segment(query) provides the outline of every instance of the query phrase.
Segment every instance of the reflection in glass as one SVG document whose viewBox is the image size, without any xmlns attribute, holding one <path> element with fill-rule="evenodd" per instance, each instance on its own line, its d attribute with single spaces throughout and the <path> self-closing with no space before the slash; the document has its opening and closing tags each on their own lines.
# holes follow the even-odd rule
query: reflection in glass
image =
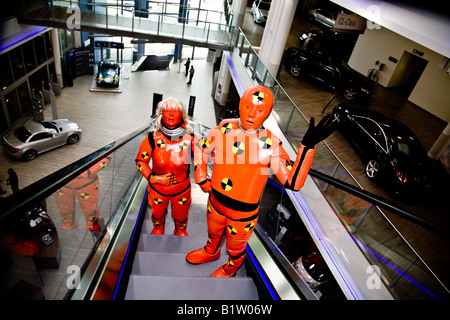
<svg viewBox="0 0 450 320">
<path fill-rule="evenodd" d="M 18 80 L 21 77 L 25 75 L 25 69 L 23 61 L 21 47 L 17 47 L 9 52 L 9 54 L 14 76 L 14 80 Z"/>
</svg>

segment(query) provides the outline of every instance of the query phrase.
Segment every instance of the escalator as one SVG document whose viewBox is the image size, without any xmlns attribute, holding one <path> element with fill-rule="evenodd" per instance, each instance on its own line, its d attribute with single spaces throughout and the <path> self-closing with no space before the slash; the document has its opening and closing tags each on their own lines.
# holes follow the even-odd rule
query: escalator
<svg viewBox="0 0 450 320">
<path fill-rule="evenodd" d="M 207 233 L 206 214 L 200 203 L 207 204 L 204 194 L 198 186 L 192 185 L 192 197 L 199 200 L 191 206 L 187 229 L 189 233 L 188 237 L 173 236 L 174 224 L 168 211 L 166 219 L 165 234 L 160 236 L 150 234 L 153 227 L 150 217 L 150 212 L 147 207 L 129 279 L 125 297 L 126 300 L 233 300 L 253 300 L 258 299 L 257 289 L 251 277 L 248 276 L 245 266 L 240 269 L 235 278 L 230 279 L 218 278 L 209 278 L 209 275 L 227 261 L 227 252 L 223 246 L 221 256 L 218 260 L 202 265 L 191 265 L 186 260 L 186 254 L 205 245 L 207 240 Z"/>
<path fill-rule="evenodd" d="M 248 243 L 245 263 L 234 279 L 209 278 L 210 274 L 227 260 L 225 247 L 219 260 L 201 265 L 190 265 L 185 259 L 187 253 L 204 245 L 207 239 L 206 214 L 206 195 L 192 181 L 192 202 L 188 227 L 189 238 L 173 236 L 174 226 L 169 212 L 166 216 L 165 234 L 160 236 L 149 235 L 152 227 L 147 201 L 147 183 L 135 168 L 135 152 L 150 128 L 143 128 L 79 160 L 5 199 L 0 218 L 2 230 L 29 208 L 44 204 L 47 214 L 53 221 L 57 221 L 59 212 L 55 203 L 56 191 L 107 156 L 111 158 L 110 163 L 99 175 L 100 181 L 99 211 L 106 224 L 98 231 L 86 231 L 80 236 L 85 240 L 92 236 L 92 246 L 82 258 L 82 262 L 68 267 L 78 267 L 67 277 L 68 270 L 63 269 L 57 257 L 68 253 L 66 235 L 73 243 L 75 230 L 56 229 L 49 231 L 55 240 L 52 244 L 41 245 L 48 254 L 53 245 L 57 271 L 48 272 L 49 266 L 36 266 L 35 286 L 44 288 L 50 274 L 63 278 L 61 288 L 65 293 L 62 299 L 69 300 L 271 300 L 295 300 L 394 299 L 448 299 L 448 291 L 430 271 L 404 254 L 399 243 L 394 247 L 386 248 L 376 234 L 370 233 L 370 229 L 361 232 L 366 221 L 371 225 L 370 215 L 379 220 L 378 215 L 362 207 L 351 209 L 359 214 L 356 228 L 347 220 L 343 211 L 330 202 L 335 195 L 355 196 L 362 201 L 369 201 L 370 210 L 383 204 L 377 198 L 333 178 L 324 176 L 312 169 L 310 177 L 301 192 L 295 193 L 285 190 L 273 180 L 269 180 L 262 198 L 259 223 Z M 357 275 L 366 273 L 366 266 L 378 267 L 381 273 L 377 275 L 377 290 L 366 290 L 367 276 L 360 283 Z M 336 251 L 343 243 L 352 247 L 345 254 L 352 265 L 346 265 Z M 15 262 L 4 269 L 3 278 L 9 277 L 22 267 Z M 302 192 L 306 194 L 317 188 L 318 200 L 303 199 Z M 396 259 L 409 263 L 408 269 L 399 269 Z M 192 124 L 197 135 L 203 135 L 205 128 Z M 312 269 L 313 265 L 307 261 L 320 262 L 321 268 Z M 327 187 L 325 191 L 318 190 L 326 181 Z M 333 215 L 326 215 L 326 210 L 334 209 Z M 328 229 L 332 231 L 328 239 L 326 234 Z M 299 269 L 299 260 L 304 264 Z M 378 229 L 383 225 L 378 221 Z"/>
</svg>

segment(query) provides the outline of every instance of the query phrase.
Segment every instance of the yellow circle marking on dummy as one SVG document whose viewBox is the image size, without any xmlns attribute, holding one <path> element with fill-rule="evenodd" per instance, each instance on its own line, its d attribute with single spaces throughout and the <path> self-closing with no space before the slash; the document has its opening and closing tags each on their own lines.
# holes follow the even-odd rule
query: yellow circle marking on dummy
<svg viewBox="0 0 450 320">
<path fill-rule="evenodd" d="M 162 140 L 158 140 L 157 142 L 157 146 L 160 148 L 163 148 L 165 145 L 165 141 L 161 139 Z"/>
<path fill-rule="evenodd" d="M 238 141 L 233 144 L 233 153 L 237 155 L 238 155 L 242 154 L 245 150 L 245 145 L 243 142 L 239 141 Z"/>
<path fill-rule="evenodd" d="M 293 163 L 291 161 L 287 160 L 286 161 L 286 166 L 288 170 L 292 170 L 293 167 Z"/>
<path fill-rule="evenodd" d="M 142 152 L 141 157 L 144 159 L 146 159 L 150 157 L 150 155 L 147 151 L 143 151 L 145 152 Z"/>
<path fill-rule="evenodd" d="M 248 232 L 249 231 L 253 229 L 255 225 L 253 222 L 249 224 L 244 227 L 244 230 Z"/>
<path fill-rule="evenodd" d="M 82 199 L 87 199 L 91 196 L 87 193 L 81 193 L 80 196 Z"/>
<path fill-rule="evenodd" d="M 264 98 L 264 93 L 262 92 L 255 92 L 252 97 L 254 101 L 255 100 L 262 101 Z"/>
<path fill-rule="evenodd" d="M 208 148 L 209 144 L 209 142 L 207 138 L 205 136 L 203 139 L 202 137 L 201 144 L 202 148 Z"/>
<path fill-rule="evenodd" d="M 159 198 L 155 198 L 154 201 L 155 204 L 160 204 L 164 201 L 163 200 Z"/>
<path fill-rule="evenodd" d="M 230 226 L 232 225 L 228 226 L 228 230 L 231 235 L 235 235 L 237 234 L 237 230 L 232 226 Z"/>
<path fill-rule="evenodd" d="M 185 198 L 180 198 L 178 201 L 178 202 L 180 205 L 184 205 L 187 201 L 187 199 Z"/>
<path fill-rule="evenodd" d="M 221 187 L 226 191 L 230 191 L 232 188 L 232 182 L 229 178 L 225 178 L 223 179 L 222 179 L 221 183 Z"/>
<path fill-rule="evenodd" d="M 139 171 L 141 171 L 143 167 L 142 166 L 141 164 L 138 164 L 137 167 Z"/>
<path fill-rule="evenodd" d="M 65 193 L 60 189 L 58 189 L 56 192 L 57 195 L 61 196 Z"/>
<path fill-rule="evenodd" d="M 232 130 L 233 126 L 231 123 L 226 123 L 220 128 L 222 129 L 220 129 L 223 134 L 226 134 Z"/>
<path fill-rule="evenodd" d="M 179 145 L 180 149 L 183 150 L 187 148 L 188 144 L 186 141 L 182 141 Z"/>
<path fill-rule="evenodd" d="M 260 138 L 259 138 L 258 142 L 258 146 L 262 149 L 269 149 L 271 147 L 272 143 L 271 139 L 269 137 L 265 136 Z"/>
</svg>

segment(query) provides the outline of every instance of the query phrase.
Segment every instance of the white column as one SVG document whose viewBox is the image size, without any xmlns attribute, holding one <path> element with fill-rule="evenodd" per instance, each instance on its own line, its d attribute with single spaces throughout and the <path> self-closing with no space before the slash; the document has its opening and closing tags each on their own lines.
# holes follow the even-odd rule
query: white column
<svg viewBox="0 0 450 320">
<path fill-rule="evenodd" d="M 52 44 L 53 56 L 54 56 L 55 72 L 59 83 L 62 89 L 63 85 L 62 75 L 61 58 L 60 47 L 59 42 L 58 29 L 54 28 L 51 31 Z"/>
<path fill-rule="evenodd" d="M 259 56 L 264 64 L 274 77 L 276 77 L 282 58 L 284 50 L 298 3 L 298 0 L 275 0 L 271 2 L 271 6 L 262 39 L 259 52 Z"/>
<path fill-rule="evenodd" d="M 231 9 L 233 14 L 232 26 L 241 27 L 242 27 L 245 15 L 246 8 L 247 2 L 246 0 L 236 0 L 238 1 L 233 1 Z"/>
<path fill-rule="evenodd" d="M 428 153 L 428 156 L 433 159 L 439 159 L 447 148 L 450 142 L 450 123 L 448 123 L 446 127 L 431 148 Z"/>
<path fill-rule="evenodd" d="M 225 55 L 222 55 L 221 65 L 219 71 L 216 88 L 215 91 L 214 98 L 221 106 L 225 106 L 226 104 L 227 99 L 231 80 L 231 76 L 227 59 L 226 59 Z"/>
</svg>

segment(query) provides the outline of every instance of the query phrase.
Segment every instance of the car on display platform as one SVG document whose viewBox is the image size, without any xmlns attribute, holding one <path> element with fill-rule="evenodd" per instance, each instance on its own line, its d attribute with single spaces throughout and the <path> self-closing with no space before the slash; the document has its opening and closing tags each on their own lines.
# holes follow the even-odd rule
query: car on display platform
<svg viewBox="0 0 450 320">
<path fill-rule="evenodd" d="M 319 9 L 312 9 L 308 11 L 308 17 L 309 21 L 319 23 L 327 27 L 332 28 L 334 27 L 335 22 L 335 18 L 333 14 L 329 11 L 325 9 L 317 8 Z"/>
<path fill-rule="evenodd" d="M 108 61 L 100 61 L 98 64 L 97 75 L 96 80 L 97 86 L 110 87 L 118 87 L 120 79 L 120 68 L 119 64 L 112 60 Z"/>
<path fill-rule="evenodd" d="M 255 0 L 252 4 L 251 9 L 250 11 L 253 16 L 253 18 L 254 22 L 261 25 L 265 25 L 266 23 L 271 4 L 271 1 Z"/>
<path fill-rule="evenodd" d="M 312 78 L 333 91 L 341 92 L 347 100 L 358 100 L 361 102 L 367 102 L 374 98 L 376 93 L 377 83 L 367 77 L 352 69 L 345 61 L 338 57 L 329 54 L 323 51 L 319 51 L 299 48 L 295 47 L 291 47 L 287 49 L 283 62 L 288 71 L 295 77 L 304 76 Z"/>
<path fill-rule="evenodd" d="M 20 158 L 26 160 L 33 160 L 39 154 L 67 144 L 74 144 L 79 141 L 82 131 L 78 124 L 66 119 L 54 119 L 56 120 L 36 122 L 38 121 L 31 120 L 14 130 L 9 131 L 3 137 L 3 143 L 6 153 L 13 158 Z"/>
<path fill-rule="evenodd" d="M 411 130 L 405 124 L 364 107 L 351 103 L 343 103 L 335 106 L 332 112 L 333 117 L 338 123 L 337 130 L 347 139 L 364 162 L 366 176 L 371 180 L 383 184 L 397 195 L 412 195 L 417 193 L 430 192 L 432 185 L 432 164 L 424 148 Z"/>
</svg>

